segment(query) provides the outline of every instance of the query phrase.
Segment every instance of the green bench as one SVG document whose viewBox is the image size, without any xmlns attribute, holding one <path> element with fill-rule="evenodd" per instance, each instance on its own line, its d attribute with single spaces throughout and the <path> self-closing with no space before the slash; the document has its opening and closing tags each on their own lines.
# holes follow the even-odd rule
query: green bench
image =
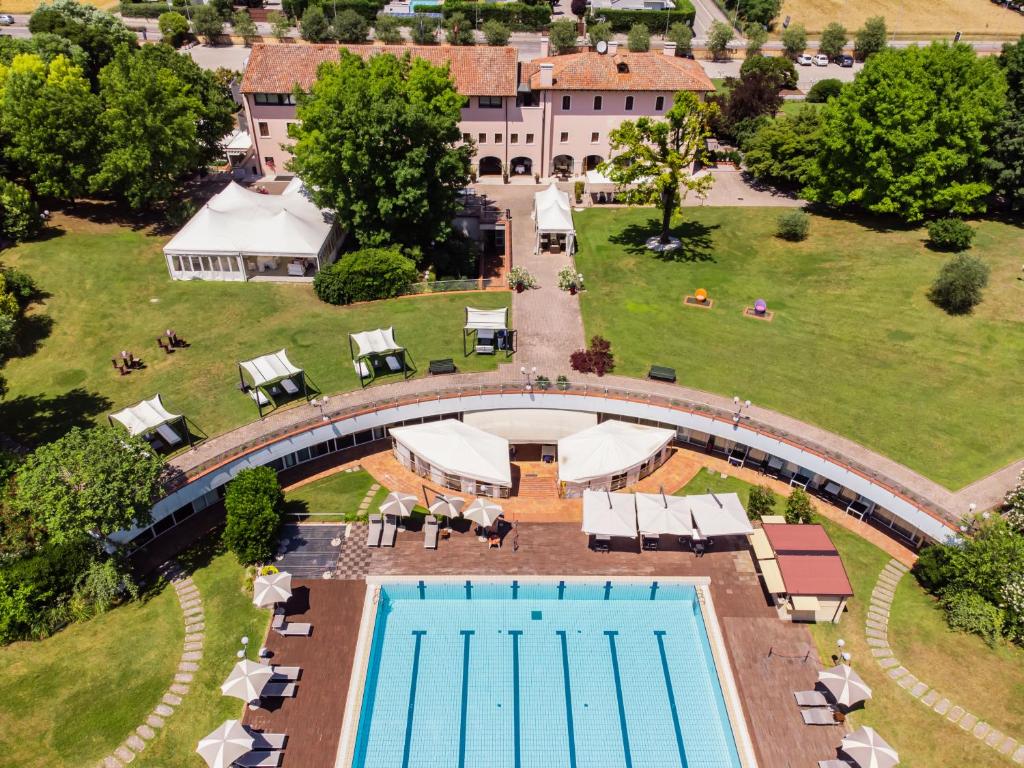
<svg viewBox="0 0 1024 768">
<path fill-rule="evenodd" d="M 431 360 L 429 364 L 429 375 L 451 374 L 456 372 L 456 367 L 452 358 L 446 358 L 448 359 Z"/>
<path fill-rule="evenodd" d="M 674 369 L 669 367 L 654 365 L 652 365 L 648 373 L 648 378 L 653 380 L 664 381 L 673 383 L 676 382 L 676 373 Z"/>
</svg>

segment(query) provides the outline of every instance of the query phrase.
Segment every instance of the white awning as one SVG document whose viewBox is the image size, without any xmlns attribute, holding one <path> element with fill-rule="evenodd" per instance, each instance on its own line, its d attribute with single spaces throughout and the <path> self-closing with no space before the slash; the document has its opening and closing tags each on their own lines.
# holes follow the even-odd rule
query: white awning
<svg viewBox="0 0 1024 768">
<path fill-rule="evenodd" d="M 795 595 L 790 598 L 793 610 L 798 611 L 816 612 L 820 607 L 819 599 L 815 596 Z"/>
<path fill-rule="evenodd" d="M 511 486 L 511 468 L 506 440 L 453 419 L 447 419 L 423 424 L 392 428 L 389 433 L 397 442 L 421 460 L 447 473 L 502 486 Z"/>
<path fill-rule="evenodd" d="M 683 497 L 689 501 L 696 529 L 702 537 L 738 535 L 749 535 L 754 530 L 736 493 L 719 493 Z"/>
<path fill-rule="evenodd" d="M 128 431 L 131 436 L 136 436 L 150 432 L 163 425 L 180 419 L 181 415 L 172 414 L 166 410 L 161 401 L 161 396 L 158 394 L 148 400 L 144 400 L 139 403 L 112 414 L 111 418 L 122 424 Z"/>
<path fill-rule="evenodd" d="M 636 503 L 633 494 L 611 493 L 604 491 L 592 491 L 588 489 L 583 492 L 583 520 L 582 529 L 586 534 L 635 538 L 637 534 Z"/>
<path fill-rule="evenodd" d="M 285 348 L 278 351 L 239 364 L 248 373 L 252 380 L 252 386 L 257 387 L 268 386 L 302 373 L 302 369 L 296 367 L 289 361 Z"/>
<path fill-rule="evenodd" d="M 750 534 L 749 539 L 756 559 L 760 560 L 767 559 L 774 559 L 774 552 L 763 529 L 757 528 Z"/>
<path fill-rule="evenodd" d="M 555 444 L 563 438 L 593 426 L 597 423 L 597 415 L 592 413 L 556 410 L 523 408 L 472 412 L 464 413 L 464 423 L 503 438 L 514 444 L 534 443 L 541 444 Z"/>
<path fill-rule="evenodd" d="M 393 326 L 359 333 L 350 334 L 350 338 L 354 340 L 359 348 L 356 358 L 357 360 L 370 355 L 384 355 L 398 352 L 404 349 L 396 343 L 393 333 Z"/>
<path fill-rule="evenodd" d="M 507 316 L 508 308 L 492 309 L 489 310 L 466 307 L 466 319 L 465 330 L 503 330 L 507 328 Z"/>
<path fill-rule="evenodd" d="M 552 183 L 548 188 L 535 194 L 534 213 L 536 228 L 539 232 L 562 233 L 574 233 L 574 228 L 568 194 L 559 190 L 556 184 Z"/>
<path fill-rule="evenodd" d="M 640 533 L 653 536 L 663 534 L 682 536 L 692 535 L 693 530 L 690 507 L 685 497 L 658 494 L 636 493 L 637 522 Z"/>
<path fill-rule="evenodd" d="M 614 420 L 609 420 L 558 441 L 559 480 L 565 482 L 580 483 L 621 473 L 639 466 L 658 453 L 675 435 L 675 431 Z"/>
<path fill-rule="evenodd" d="M 597 170 L 591 170 L 586 172 L 585 176 L 587 190 L 593 190 L 599 187 L 614 190 L 616 186 L 612 180 Z"/>
<path fill-rule="evenodd" d="M 239 130 L 232 134 L 228 141 L 223 145 L 225 150 L 229 152 L 236 151 L 245 152 L 252 148 L 252 141 L 248 132 Z"/>
<path fill-rule="evenodd" d="M 777 562 L 773 559 L 759 559 L 758 564 L 761 574 L 764 579 L 766 588 L 769 594 L 785 594 L 786 590 Z"/>
</svg>

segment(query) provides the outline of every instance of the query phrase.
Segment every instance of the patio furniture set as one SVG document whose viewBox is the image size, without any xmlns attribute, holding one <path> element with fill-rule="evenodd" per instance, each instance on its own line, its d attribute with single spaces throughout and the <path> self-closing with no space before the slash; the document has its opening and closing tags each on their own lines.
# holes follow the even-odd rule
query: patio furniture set
<svg viewBox="0 0 1024 768">
<path fill-rule="evenodd" d="M 446 497 L 439 494 L 429 506 L 423 523 L 424 549 L 437 549 L 439 539 L 450 536 L 449 529 L 441 530 L 439 517 L 454 519 L 460 517 L 477 523 L 478 537 L 487 543 L 489 548 L 500 548 L 502 539 L 497 527 L 504 518 L 502 507 L 489 498 L 477 498 L 464 508 L 465 500 L 457 497 Z M 401 520 L 411 515 L 418 499 L 414 495 L 391 491 L 380 506 L 380 513 L 370 514 L 367 535 L 367 546 L 373 548 L 394 546 Z"/>
</svg>

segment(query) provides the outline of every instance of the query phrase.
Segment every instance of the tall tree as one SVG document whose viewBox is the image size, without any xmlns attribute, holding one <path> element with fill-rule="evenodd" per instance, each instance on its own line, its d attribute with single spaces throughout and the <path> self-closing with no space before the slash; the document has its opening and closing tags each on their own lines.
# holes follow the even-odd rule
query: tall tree
<svg viewBox="0 0 1024 768">
<path fill-rule="evenodd" d="M 88 62 L 86 72 L 91 80 L 95 80 L 101 68 L 112 60 L 117 50 L 123 46 L 138 48 L 137 36 L 124 25 L 122 21 L 110 13 L 99 10 L 93 6 L 80 3 L 75 0 L 55 0 L 51 3 L 43 1 L 32 15 L 28 26 L 33 36 L 43 33 L 52 33 L 83 49 Z"/>
<path fill-rule="evenodd" d="M 468 181 L 472 148 L 461 144 L 459 121 L 466 98 L 458 94 L 446 68 L 434 66 L 422 59 L 377 55 L 367 61 L 343 51 L 338 62 L 323 65 L 309 93 L 298 96 L 298 123 L 291 127 L 291 137 L 296 140 L 290 167 L 305 181 L 318 205 L 334 210 L 341 224 L 365 246 L 393 243 L 424 247 L 445 240 L 451 231 L 451 220 L 458 208 L 458 192 Z"/>
<path fill-rule="evenodd" d="M 163 463 L 140 438 L 129 437 L 122 431 L 107 426 L 84 430 L 75 428 L 57 441 L 42 446 L 29 455 L 17 470 L 15 484 L 15 504 L 36 520 L 54 543 L 73 541 L 88 535 L 107 536 L 117 531 L 148 523 L 152 504 L 158 496 Z"/>
<path fill-rule="evenodd" d="M 335 38 L 341 43 L 364 43 L 368 40 L 369 32 L 369 26 L 365 18 L 359 13 L 352 9 L 345 9 L 337 13 L 332 23 Z"/>
<path fill-rule="evenodd" d="M 453 12 L 444 22 L 444 26 L 447 42 L 452 45 L 460 46 L 473 45 L 475 41 L 472 22 L 462 12 Z"/>
<path fill-rule="evenodd" d="M 841 54 L 848 41 L 847 34 L 845 27 L 837 22 L 832 22 L 826 26 L 821 35 L 819 46 L 821 52 L 826 54 L 829 58 L 834 59 Z"/>
<path fill-rule="evenodd" d="M 712 22 L 708 30 L 706 46 L 708 51 L 715 60 L 722 58 L 727 51 L 733 36 L 733 28 L 728 24 L 717 20 Z"/>
<path fill-rule="evenodd" d="M 100 74 L 100 93 L 103 109 L 98 118 L 103 156 L 92 182 L 94 189 L 110 192 L 136 209 L 167 200 L 183 177 L 204 167 L 220 155 L 219 141 L 231 128 L 234 105 L 225 87 L 209 72 L 198 67 L 193 60 L 164 45 L 149 45 L 133 54 L 123 50 Z"/>
<path fill-rule="evenodd" d="M 557 55 L 572 53 L 576 51 L 577 47 L 577 28 L 575 22 L 568 19 L 564 19 L 552 23 L 549 29 L 549 41 L 552 52 Z"/>
<path fill-rule="evenodd" d="M 1007 105 L 998 129 L 997 139 L 994 143 L 995 188 L 1011 209 L 1020 210 L 1024 205 L 1024 35 L 1017 43 L 1004 45 L 998 61 L 1008 84 Z"/>
<path fill-rule="evenodd" d="M 277 538 L 283 518 L 284 499 L 276 473 L 270 466 L 242 469 L 227 486 L 225 495 L 226 523 L 223 538 L 225 545 L 235 554 L 241 564 L 247 564 L 270 561 L 276 549 Z"/>
<path fill-rule="evenodd" d="M 799 23 L 793 23 L 782 32 L 781 36 L 784 52 L 788 57 L 793 58 L 804 52 L 807 46 L 807 34 L 804 25 Z"/>
<path fill-rule="evenodd" d="M 878 213 L 895 215 L 913 223 L 932 213 L 972 214 L 984 210 L 990 191 L 988 158 L 995 129 L 1005 102 L 1006 83 L 994 59 L 977 57 L 971 46 L 934 43 L 926 48 L 888 49 L 874 55 L 855 79 L 824 107 L 820 149 L 815 171 L 806 191 L 810 199 L 837 207 L 856 206 Z"/>
<path fill-rule="evenodd" d="M 744 165 L 757 180 L 794 189 L 798 189 L 809 181 L 813 171 L 820 138 L 821 117 L 819 109 L 805 104 L 794 116 L 785 116 L 767 122 L 759 128 L 742 148 Z"/>
<path fill-rule="evenodd" d="M 865 60 L 870 56 L 885 49 L 886 45 L 887 29 L 884 17 L 876 16 L 867 19 L 863 27 L 856 31 L 854 47 L 858 57 Z"/>
<path fill-rule="evenodd" d="M 628 204 L 658 204 L 662 211 L 661 244 L 669 244 L 671 216 L 680 206 L 683 196 L 690 191 L 704 196 L 714 180 L 708 173 L 698 178 L 690 174 L 694 162 L 703 158 L 709 131 L 709 119 L 716 109 L 714 105 L 702 102 L 693 93 L 684 91 L 676 94 L 674 104 L 662 120 L 642 117 L 634 121 L 625 121 L 610 133 L 611 148 L 615 155 L 600 167 L 600 171 L 621 188 L 620 194 Z"/>
</svg>

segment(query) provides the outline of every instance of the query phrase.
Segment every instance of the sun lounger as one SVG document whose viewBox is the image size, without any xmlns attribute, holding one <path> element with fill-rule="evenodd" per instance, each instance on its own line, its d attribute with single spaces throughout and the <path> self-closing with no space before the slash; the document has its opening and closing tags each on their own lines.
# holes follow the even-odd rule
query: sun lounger
<svg viewBox="0 0 1024 768">
<path fill-rule="evenodd" d="M 282 751 L 252 751 L 247 753 L 235 761 L 234 765 L 240 768 L 275 768 L 281 764 Z"/>
<path fill-rule="evenodd" d="M 282 682 L 278 683 L 272 682 L 268 682 L 264 687 L 260 694 L 261 698 L 290 698 L 295 696 L 296 688 L 295 683 L 289 682 Z"/>
<path fill-rule="evenodd" d="M 312 626 L 308 623 L 294 623 L 290 622 L 276 630 L 281 636 L 306 636 L 310 635 Z"/>
<path fill-rule="evenodd" d="M 611 538 L 610 536 L 600 535 L 595 535 L 593 547 L 595 552 L 602 552 L 606 553 L 610 551 Z"/>
<path fill-rule="evenodd" d="M 385 547 L 393 547 L 395 543 L 397 527 L 394 518 L 389 515 L 386 518 L 384 522 L 382 536 L 380 546 Z"/>
<path fill-rule="evenodd" d="M 831 759 L 827 760 L 822 760 L 817 762 L 818 768 L 851 768 L 851 764 L 843 760 L 835 759 Z"/>
<path fill-rule="evenodd" d="M 424 526 L 424 548 L 431 549 L 437 549 L 439 530 L 437 519 L 432 515 L 427 515 Z"/>
<path fill-rule="evenodd" d="M 274 673 L 273 682 L 296 682 L 301 674 L 301 668 L 293 666 L 271 666 Z"/>
<path fill-rule="evenodd" d="M 817 708 L 801 709 L 801 715 L 805 724 L 810 725 L 832 725 L 836 723 L 832 710 L 826 707 L 815 707 Z"/>
<path fill-rule="evenodd" d="M 276 630 L 284 626 L 285 622 L 285 615 L 282 613 L 278 613 L 276 611 L 272 619 L 272 628 Z"/>
<path fill-rule="evenodd" d="M 156 431 L 170 447 L 182 442 L 182 438 L 172 429 L 167 424 L 162 424 L 156 428 Z"/>
<path fill-rule="evenodd" d="M 279 750 L 284 748 L 287 740 L 287 734 L 279 733 L 264 733 L 249 731 L 254 740 L 253 750 Z"/>
<path fill-rule="evenodd" d="M 281 387 L 290 395 L 295 395 L 299 393 L 299 387 L 290 379 L 286 379 L 280 382 Z"/>
<path fill-rule="evenodd" d="M 373 514 L 369 516 L 369 523 L 367 537 L 367 547 L 379 547 L 381 542 L 382 530 L 382 522 L 381 515 L 377 514 Z"/>
<path fill-rule="evenodd" d="M 824 695 L 818 691 L 809 690 L 794 693 L 797 704 L 802 707 L 826 707 L 828 702 Z"/>
<path fill-rule="evenodd" d="M 357 374 L 361 379 L 367 378 L 371 375 L 370 370 L 365 361 L 360 360 L 360 361 L 354 363 L 354 367 Z"/>
<path fill-rule="evenodd" d="M 385 357 L 385 361 L 390 371 L 394 372 L 398 372 L 402 371 L 402 367 L 401 363 L 397 357 L 393 355 L 389 355 Z"/>
<path fill-rule="evenodd" d="M 263 393 L 263 391 L 257 388 L 253 388 L 249 390 L 249 396 L 261 406 L 271 405 L 269 398 Z"/>
</svg>

